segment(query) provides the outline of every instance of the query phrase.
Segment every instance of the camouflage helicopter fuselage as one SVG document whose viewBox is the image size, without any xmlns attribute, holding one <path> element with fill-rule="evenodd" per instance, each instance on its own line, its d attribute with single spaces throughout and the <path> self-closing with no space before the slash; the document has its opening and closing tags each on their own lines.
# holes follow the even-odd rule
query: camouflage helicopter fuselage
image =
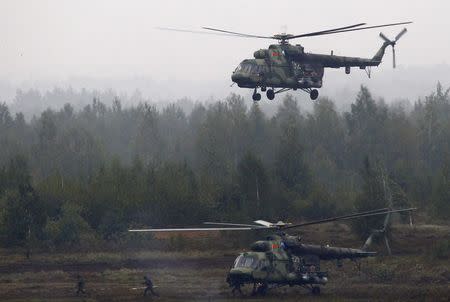
<svg viewBox="0 0 450 302">
<path fill-rule="evenodd" d="M 360 249 L 344 248 L 307 244 L 302 244 L 299 237 L 283 234 L 269 236 L 267 240 L 257 241 L 251 245 L 251 251 L 241 253 L 236 259 L 233 266 L 230 270 L 227 277 L 227 281 L 232 288 L 238 288 L 245 284 L 250 284 L 259 285 L 258 292 L 264 294 L 267 290 L 269 285 L 283 286 L 286 285 L 292 286 L 296 285 L 305 287 L 309 289 L 314 293 L 321 292 L 317 285 L 324 285 L 328 282 L 327 273 L 320 270 L 320 260 L 331 260 L 354 259 L 369 257 L 377 254 Z"/>
<path fill-rule="evenodd" d="M 311 93 L 313 88 L 321 88 L 325 68 L 345 68 L 346 74 L 350 73 L 350 67 L 356 67 L 363 69 L 379 65 L 384 55 L 386 48 L 393 43 L 384 42 L 379 50 L 372 59 L 352 57 L 306 53 L 301 45 L 291 45 L 286 42 L 283 43 L 270 45 L 268 49 L 261 49 L 254 52 L 254 59 L 249 59 L 243 60 L 233 73 L 231 78 L 239 87 L 246 88 L 252 88 L 256 90 L 259 86 L 264 91 L 268 88 L 297 89 L 301 89 Z M 313 99 L 317 98 L 318 94 L 317 90 L 310 95 Z"/>
<path fill-rule="evenodd" d="M 252 244 L 250 251 L 240 254 L 236 259 L 227 276 L 227 281 L 234 293 L 241 290 L 241 286 L 248 284 L 253 284 L 253 292 L 263 294 L 272 286 L 297 285 L 310 289 L 313 294 L 320 294 L 320 286 L 327 283 L 327 273 L 320 270 L 320 260 L 337 260 L 337 264 L 341 265 L 341 259 L 348 259 L 354 260 L 376 255 L 376 253 L 367 251 L 374 238 L 380 235 L 384 236 L 386 247 L 390 250 L 386 233 L 387 227 L 392 213 L 411 212 L 417 208 L 406 208 L 400 209 L 384 208 L 373 210 L 327 218 L 295 224 L 279 221 L 274 223 L 263 220 L 257 220 L 252 224 L 221 222 L 203 222 L 208 225 L 215 225 L 215 227 L 187 228 L 162 228 L 130 229 L 129 232 L 166 232 L 219 231 L 241 231 L 276 230 L 276 234 L 269 236 L 264 240 L 257 241 Z M 382 228 L 373 230 L 361 249 L 336 247 L 325 245 L 303 244 L 300 236 L 290 236 L 284 230 L 314 225 L 377 215 L 386 215 Z"/>
<path fill-rule="evenodd" d="M 261 94 L 257 92 L 258 88 L 266 92 L 266 96 L 270 100 L 274 99 L 275 95 L 291 89 L 295 90 L 300 89 L 308 93 L 313 101 L 318 98 L 319 93 L 317 88 L 321 88 L 325 68 L 344 68 L 348 75 L 353 67 L 365 69 L 370 78 L 370 67 L 379 65 L 388 46 L 392 46 L 393 54 L 393 65 L 395 69 L 395 46 L 399 39 L 408 31 L 405 27 L 392 41 L 380 32 L 380 37 L 385 41 L 374 57 L 369 59 L 356 57 L 334 56 L 332 51 L 330 55 L 306 53 L 301 45 L 292 45 L 288 43 L 299 38 L 314 37 L 341 33 L 411 24 L 412 21 L 369 26 L 365 23 L 361 23 L 340 27 L 300 34 L 293 34 L 283 33 L 271 35 L 257 35 L 209 27 L 202 27 L 205 31 L 200 31 L 170 28 L 157 28 L 163 30 L 204 34 L 212 34 L 226 36 L 277 40 L 280 44 L 272 44 L 266 49 L 261 49 L 254 52 L 254 59 L 246 59 L 236 68 L 231 77 L 232 81 L 240 87 L 254 89 L 252 98 L 255 102 L 261 100 Z"/>
</svg>

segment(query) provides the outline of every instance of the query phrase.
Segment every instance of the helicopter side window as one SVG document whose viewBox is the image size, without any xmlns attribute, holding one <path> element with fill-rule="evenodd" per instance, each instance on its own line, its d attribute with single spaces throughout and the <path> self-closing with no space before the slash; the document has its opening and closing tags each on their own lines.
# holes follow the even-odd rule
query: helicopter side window
<svg viewBox="0 0 450 302">
<path fill-rule="evenodd" d="M 268 261 L 266 260 L 259 260 L 261 261 L 257 261 L 259 262 L 258 267 L 261 270 L 267 270 L 267 268 L 269 265 L 268 266 Z"/>
<path fill-rule="evenodd" d="M 259 74 L 261 71 L 260 66 L 256 64 L 251 64 L 250 63 L 248 72 L 252 74 Z"/>
<path fill-rule="evenodd" d="M 266 73 L 267 69 L 266 71 L 266 66 L 264 65 L 259 65 L 259 73 Z"/>
</svg>

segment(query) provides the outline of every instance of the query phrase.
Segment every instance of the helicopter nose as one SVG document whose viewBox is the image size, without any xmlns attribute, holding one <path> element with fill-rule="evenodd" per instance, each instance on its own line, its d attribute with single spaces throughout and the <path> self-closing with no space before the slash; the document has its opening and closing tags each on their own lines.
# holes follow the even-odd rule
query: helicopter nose
<svg viewBox="0 0 450 302">
<path fill-rule="evenodd" d="M 242 73 L 238 72 L 234 72 L 231 77 L 232 81 L 236 83 L 238 83 L 244 79 L 244 75 Z"/>
<path fill-rule="evenodd" d="M 231 284 L 240 284 L 251 281 L 252 276 L 251 275 L 251 274 L 238 270 L 234 270 L 234 269 L 230 271 L 227 278 Z"/>
</svg>

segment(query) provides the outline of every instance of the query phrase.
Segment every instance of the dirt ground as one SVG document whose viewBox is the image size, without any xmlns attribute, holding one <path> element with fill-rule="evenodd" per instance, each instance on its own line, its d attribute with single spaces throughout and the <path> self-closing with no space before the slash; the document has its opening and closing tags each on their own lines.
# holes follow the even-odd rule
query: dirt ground
<svg viewBox="0 0 450 302">
<path fill-rule="evenodd" d="M 296 287 L 271 289 L 266 297 L 250 297 L 250 288 L 244 288 L 245 297 L 233 297 L 225 281 L 226 274 L 239 250 L 182 252 L 131 251 L 111 253 L 72 254 L 46 253 L 34 255 L 31 262 L 10 251 L 0 251 L 0 301 L 198 301 L 325 301 L 450 301 L 450 261 L 446 259 L 436 259 L 430 256 L 430 249 L 437 240 L 450 239 L 450 228 L 422 227 L 412 231 L 406 228 L 396 230 L 392 243 L 394 256 L 381 256 L 362 261 L 360 270 L 353 262 L 345 261 L 343 267 L 339 268 L 332 262 L 323 263 L 330 275 L 328 284 L 324 286 L 320 297 L 313 296 L 305 289 Z M 345 225 L 326 229 L 311 229 L 306 237 L 305 242 L 314 242 L 310 237 L 326 241 L 343 240 L 342 246 L 357 246 L 358 241 L 346 233 Z M 146 273 L 151 275 L 161 297 L 143 297 L 143 277 Z M 79 297 L 75 295 L 77 274 L 82 275 L 86 282 L 86 294 Z M 384 251 L 381 245 L 377 250 Z"/>
</svg>

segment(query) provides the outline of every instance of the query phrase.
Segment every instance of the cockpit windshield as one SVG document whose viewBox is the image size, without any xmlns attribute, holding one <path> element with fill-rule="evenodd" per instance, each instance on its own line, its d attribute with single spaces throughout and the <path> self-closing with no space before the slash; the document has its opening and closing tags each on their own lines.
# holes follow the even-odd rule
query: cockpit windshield
<svg viewBox="0 0 450 302">
<path fill-rule="evenodd" d="M 259 261 L 255 258 L 248 256 L 241 255 L 237 257 L 234 264 L 234 268 L 240 268 L 244 267 L 251 268 L 255 268 L 259 265 L 258 264 Z"/>
<path fill-rule="evenodd" d="M 262 65 L 255 64 L 249 63 L 242 63 L 236 68 L 235 72 L 242 72 L 250 74 L 259 74 L 265 71 L 265 67 Z"/>
</svg>

